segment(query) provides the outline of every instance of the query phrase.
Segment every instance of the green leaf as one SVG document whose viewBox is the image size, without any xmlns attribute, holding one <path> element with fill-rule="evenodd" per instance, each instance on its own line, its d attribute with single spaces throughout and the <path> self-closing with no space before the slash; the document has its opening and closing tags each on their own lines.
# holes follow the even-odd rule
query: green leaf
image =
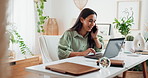
<svg viewBox="0 0 148 78">
<path fill-rule="evenodd" d="M 39 28 L 37 31 L 39 34 L 41 32 Z"/>
<path fill-rule="evenodd" d="M 38 19 L 43 20 L 44 20 L 44 16 L 42 16 Z"/>
<path fill-rule="evenodd" d="M 44 32 L 45 32 L 43 28 L 41 31 Z"/>
<path fill-rule="evenodd" d="M 36 9 L 38 10 L 36 11 L 40 13 L 42 11 L 40 9 Z"/>
<path fill-rule="evenodd" d="M 39 26 L 42 28 L 43 28 L 43 26 Z"/>
<path fill-rule="evenodd" d="M 45 2 L 47 2 L 47 0 L 42 0 Z"/>
<path fill-rule="evenodd" d="M 39 20 L 38 22 L 37 22 L 39 26 L 40 24 Z"/>
<path fill-rule="evenodd" d="M 40 11 L 39 14 L 41 17 L 43 13 L 43 11 Z"/>
<path fill-rule="evenodd" d="M 43 4 L 39 7 L 42 9 L 44 9 L 44 4 L 42 3 Z"/>
<path fill-rule="evenodd" d="M 116 30 L 117 28 L 118 30 L 121 34 L 126 36 L 126 35 L 130 33 L 130 27 L 134 24 L 133 21 L 134 23 L 133 12 L 132 10 L 132 14 L 131 16 L 129 12 L 126 12 L 127 14 L 126 15 L 128 16 L 121 17 L 121 20 L 120 18 L 121 21 L 118 21 L 120 20 L 115 18 L 113 22 L 113 24 L 115 24 L 114 28 L 115 26 Z M 124 13 L 125 13 L 125 12 L 124 12 Z"/>
<path fill-rule="evenodd" d="M 40 3 L 36 4 L 37 6 L 38 4 L 37 10 L 38 14 L 37 12 L 38 16 L 38 20 L 39 19 L 37 23 L 38 27 L 37 25 L 37 32 L 39 33 L 44 32 L 42 25 L 44 24 L 45 20 L 46 19 L 50 17 L 48 16 L 43 16 L 44 10 L 44 2 L 46 2 L 46 0 L 40 0 Z"/>
</svg>

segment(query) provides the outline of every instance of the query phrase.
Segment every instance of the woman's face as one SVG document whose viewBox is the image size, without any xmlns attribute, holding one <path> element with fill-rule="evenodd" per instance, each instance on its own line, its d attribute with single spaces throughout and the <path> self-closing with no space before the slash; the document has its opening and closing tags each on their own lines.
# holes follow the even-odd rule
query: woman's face
<svg viewBox="0 0 148 78">
<path fill-rule="evenodd" d="M 85 19 L 81 17 L 80 19 L 83 26 L 81 30 L 83 30 L 87 32 L 90 32 L 93 27 L 94 27 L 96 23 L 95 22 L 97 18 L 98 17 L 94 14 L 89 15 L 86 19 L 85 17 Z"/>
</svg>

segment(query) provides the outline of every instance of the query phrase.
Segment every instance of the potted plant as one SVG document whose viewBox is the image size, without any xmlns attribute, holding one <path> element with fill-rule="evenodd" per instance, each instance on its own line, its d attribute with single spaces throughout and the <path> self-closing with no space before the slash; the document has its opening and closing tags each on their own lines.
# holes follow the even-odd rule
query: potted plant
<svg viewBox="0 0 148 78">
<path fill-rule="evenodd" d="M 126 35 L 130 33 L 130 29 L 131 27 L 134 23 L 133 24 L 134 20 L 133 14 L 134 14 L 131 8 L 129 12 L 127 8 L 125 11 L 122 12 L 126 15 L 120 18 L 122 19 L 119 19 L 115 18 L 113 24 L 115 24 L 115 28 L 118 29 L 119 33 L 121 33 L 125 38 L 126 36 Z"/>
<path fill-rule="evenodd" d="M 17 44 L 19 45 L 19 48 L 21 52 L 21 54 L 25 55 L 26 53 L 27 52 L 28 52 L 32 55 L 34 55 L 30 50 L 26 44 L 25 43 L 23 39 L 20 34 L 16 31 L 16 28 L 14 24 L 13 23 L 9 23 L 6 28 L 6 34 L 8 35 L 9 39 L 9 48 L 11 43 L 12 48 L 11 48 L 9 56 L 11 57 L 9 58 L 15 58 L 13 47 L 15 47 L 12 45 Z M 12 54 L 12 52 L 13 52 L 13 53 Z"/>
<path fill-rule="evenodd" d="M 134 37 L 132 35 L 128 35 L 127 37 L 126 35 L 125 42 L 125 51 L 131 52 L 132 49 L 133 51 L 133 43 Z"/>
</svg>

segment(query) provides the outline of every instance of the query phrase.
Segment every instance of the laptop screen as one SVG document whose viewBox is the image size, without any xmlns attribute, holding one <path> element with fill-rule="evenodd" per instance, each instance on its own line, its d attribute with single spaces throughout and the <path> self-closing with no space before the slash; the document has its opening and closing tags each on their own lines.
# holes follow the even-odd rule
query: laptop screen
<svg viewBox="0 0 148 78">
<path fill-rule="evenodd" d="M 111 58 L 117 56 L 120 50 L 125 38 L 113 38 L 115 39 L 110 39 L 108 43 L 105 51 L 103 56 L 106 57 Z"/>
</svg>

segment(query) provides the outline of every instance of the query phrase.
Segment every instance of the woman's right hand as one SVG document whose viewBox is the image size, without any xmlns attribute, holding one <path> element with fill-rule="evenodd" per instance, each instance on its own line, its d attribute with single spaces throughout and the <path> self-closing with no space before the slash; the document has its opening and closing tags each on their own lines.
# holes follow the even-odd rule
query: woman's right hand
<svg viewBox="0 0 148 78">
<path fill-rule="evenodd" d="M 89 54 L 91 52 L 92 54 L 93 52 L 95 56 L 96 52 L 93 48 L 89 48 L 81 53 L 83 54 L 81 55 L 85 56 Z"/>
</svg>

